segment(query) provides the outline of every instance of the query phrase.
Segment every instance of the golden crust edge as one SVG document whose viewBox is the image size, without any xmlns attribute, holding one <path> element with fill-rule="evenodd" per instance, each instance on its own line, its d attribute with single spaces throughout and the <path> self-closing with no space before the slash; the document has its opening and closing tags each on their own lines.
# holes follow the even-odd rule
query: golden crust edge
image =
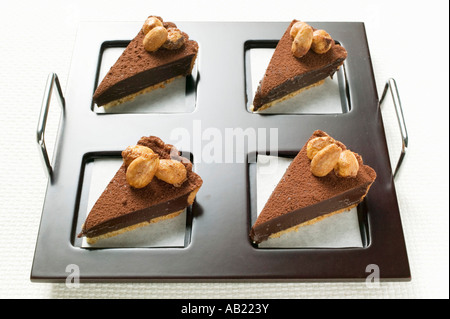
<svg viewBox="0 0 450 319">
<path fill-rule="evenodd" d="M 197 188 L 192 191 L 189 195 L 187 199 L 188 204 L 189 206 L 192 205 L 195 199 L 196 195 L 200 189 L 201 187 L 201 186 Z"/>
</svg>

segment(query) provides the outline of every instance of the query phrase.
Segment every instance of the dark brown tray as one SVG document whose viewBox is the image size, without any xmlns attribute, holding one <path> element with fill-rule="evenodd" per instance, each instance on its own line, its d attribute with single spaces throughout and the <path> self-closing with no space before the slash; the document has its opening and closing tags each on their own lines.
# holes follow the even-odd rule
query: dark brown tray
<svg viewBox="0 0 450 319">
<path fill-rule="evenodd" d="M 315 27 L 327 29 L 349 51 L 343 74 L 339 75 L 343 107 L 350 108 L 341 114 L 253 114 L 247 110 L 247 103 L 251 102 L 249 83 L 246 79 L 247 50 L 257 47 L 274 47 L 289 23 L 237 23 L 185 22 L 180 24 L 200 46 L 196 75 L 188 80 L 190 100 L 196 104 L 193 112 L 174 114 L 98 114 L 93 111 L 92 94 L 98 81 L 98 71 L 104 46 L 125 46 L 141 24 L 133 24 L 126 32 L 120 23 L 90 23 L 82 25 L 79 30 L 63 105 L 63 114 L 53 162 L 48 161 L 43 138 L 48 102 L 42 112 L 38 128 L 38 138 L 49 177 L 31 273 L 31 281 L 60 282 L 67 278 L 67 265 L 76 264 L 79 268 L 81 282 L 115 281 L 364 281 L 369 274 L 367 266 L 378 265 L 381 280 L 410 280 L 410 271 L 390 162 L 365 30 L 363 23 L 312 23 Z M 254 170 L 250 163 L 217 164 L 195 163 L 195 171 L 204 179 L 204 184 L 188 214 L 188 240 L 183 248 L 126 248 L 82 249 L 76 236 L 81 226 L 80 210 L 83 205 L 83 185 L 90 161 L 96 157 L 117 156 L 124 147 L 135 143 L 142 136 L 157 135 L 169 144 L 171 128 L 178 127 L 192 131 L 194 120 L 200 120 L 205 126 L 218 128 L 223 132 L 225 128 L 278 128 L 278 152 L 282 155 L 294 156 L 315 129 L 322 129 L 360 153 L 368 164 L 376 170 L 378 176 L 365 200 L 358 208 L 364 248 L 306 249 L 259 249 L 251 243 L 248 234 L 255 217 L 254 200 Z M 62 97 L 55 75 L 49 81 L 48 94 L 55 83 Z M 195 162 L 196 149 L 181 150 L 190 153 Z M 259 150 L 247 149 L 247 156 L 251 157 Z"/>
</svg>

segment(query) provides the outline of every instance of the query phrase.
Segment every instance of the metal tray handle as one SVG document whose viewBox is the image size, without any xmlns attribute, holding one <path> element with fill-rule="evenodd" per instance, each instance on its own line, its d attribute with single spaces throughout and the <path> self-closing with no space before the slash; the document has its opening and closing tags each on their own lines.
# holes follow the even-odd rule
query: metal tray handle
<svg viewBox="0 0 450 319">
<path fill-rule="evenodd" d="M 391 93 L 399 126 L 402 140 L 402 148 L 401 153 L 396 166 L 393 176 L 396 178 L 406 153 L 406 150 L 408 146 L 408 135 L 407 131 L 401 103 L 396 82 L 392 77 L 386 82 L 379 104 L 380 108 L 387 94 L 388 89 Z"/>
<path fill-rule="evenodd" d="M 38 148 L 41 159 L 44 166 L 44 170 L 48 178 L 52 179 L 51 178 L 53 174 L 53 169 L 49 159 L 48 152 L 45 143 L 44 137 L 48 114 L 53 90 L 55 86 L 56 86 L 59 103 L 61 108 L 62 112 L 64 112 L 65 106 L 65 101 L 57 74 L 52 73 L 48 76 L 45 91 L 41 107 L 39 119 L 37 129 L 37 138 Z"/>
</svg>

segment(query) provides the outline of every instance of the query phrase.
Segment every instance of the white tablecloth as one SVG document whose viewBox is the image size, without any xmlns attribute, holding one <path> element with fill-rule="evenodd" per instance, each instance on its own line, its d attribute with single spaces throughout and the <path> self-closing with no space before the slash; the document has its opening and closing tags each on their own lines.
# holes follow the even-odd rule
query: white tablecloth
<svg viewBox="0 0 450 319">
<path fill-rule="evenodd" d="M 425 3 L 381 0 L 372 2 L 362 1 L 227 1 L 220 4 L 213 1 L 125 1 L 67 1 L 0 1 L 0 156 L 1 160 L 0 223 L 0 297 L 9 298 L 211 298 L 448 298 L 449 253 L 448 220 L 449 209 L 448 180 L 449 155 L 448 112 L 449 57 L 448 44 L 448 2 L 438 0 Z M 47 183 L 37 151 L 35 133 L 47 75 L 51 72 L 57 72 L 64 88 L 68 78 L 77 27 L 81 21 L 140 21 L 152 13 L 174 21 L 289 21 L 295 18 L 307 21 L 361 21 L 365 23 L 377 86 L 380 94 L 386 80 L 391 76 L 397 80 L 406 119 L 410 142 L 406 158 L 396 184 L 399 203 L 412 274 L 412 282 L 386 282 L 377 287 L 368 288 L 364 283 L 194 283 L 82 284 L 79 288 L 69 289 L 65 284 L 31 283 L 29 277 Z M 396 136 L 398 128 L 394 113 L 384 118 L 388 137 L 393 140 L 394 150 L 398 149 Z M 52 152 L 52 133 L 58 122 L 58 115 L 50 113 L 46 140 Z"/>
</svg>

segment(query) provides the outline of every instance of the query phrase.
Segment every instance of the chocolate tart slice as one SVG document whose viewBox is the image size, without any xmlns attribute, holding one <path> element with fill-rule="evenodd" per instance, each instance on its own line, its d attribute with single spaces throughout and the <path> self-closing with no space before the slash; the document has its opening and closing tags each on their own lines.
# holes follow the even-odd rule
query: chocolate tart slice
<svg viewBox="0 0 450 319">
<path fill-rule="evenodd" d="M 198 191 L 203 183 L 201 177 L 192 171 L 192 162 L 180 156 L 178 151 L 171 144 L 166 144 L 158 137 L 151 136 L 141 138 L 137 144 L 149 148 L 162 159 L 171 159 L 182 163 L 186 169 L 186 178 L 182 184 L 175 186 L 159 179 L 155 176 L 149 184 L 142 188 L 134 188 L 128 183 L 126 175 L 127 167 L 124 162 L 94 205 L 84 223 L 78 237 L 86 236 L 88 244 L 93 244 L 99 239 L 111 237 L 127 231 L 179 215 L 184 209 L 192 204 Z"/>
<path fill-rule="evenodd" d="M 320 85 L 328 77 L 333 75 L 343 63 L 347 56 L 347 51 L 340 45 L 332 41 L 332 47 L 325 53 L 319 54 L 310 49 L 302 58 L 297 58 L 292 54 L 291 49 L 293 41 L 290 34 L 291 27 L 298 21 L 293 20 L 278 43 L 264 75 L 256 91 L 253 102 L 253 111 L 261 111 L 270 107 L 277 103 L 285 100 L 294 96 L 308 88 Z"/>
<path fill-rule="evenodd" d="M 354 177 L 340 177 L 333 171 L 322 177 L 314 176 L 311 170 L 311 161 L 307 154 L 307 143 L 294 159 L 269 198 L 250 231 L 250 236 L 253 242 L 259 243 L 272 237 L 278 237 L 287 232 L 295 230 L 304 225 L 312 224 L 332 215 L 349 210 L 357 205 L 364 199 L 376 177 L 376 173 L 371 167 L 364 165 L 361 156 L 353 152 L 358 163 L 358 168 Z M 324 131 L 316 130 L 308 141 L 318 137 L 330 137 Z M 343 151 L 347 150 L 344 144 L 338 141 L 334 141 Z"/>
<path fill-rule="evenodd" d="M 198 52 L 198 44 L 195 40 L 190 40 L 186 33 L 181 32 L 184 38 L 184 43 L 180 48 L 174 49 L 168 49 L 161 47 L 154 52 L 150 52 L 145 49 L 143 43 L 145 36 L 144 31 L 140 30 L 133 40 L 129 44 L 98 86 L 93 95 L 93 100 L 98 106 L 102 106 L 106 109 L 119 104 L 132 100 L 139 95 L 146 93 L 158 88 L 162 88 L 176 78 L 190 75 L 192 71 Z M 176 29 L 176 25 L 171 22 L 163 22 L 163 26 L 167 29 Z M 162 18 L 157 18 L 162 21 Z"/>
</svg>

